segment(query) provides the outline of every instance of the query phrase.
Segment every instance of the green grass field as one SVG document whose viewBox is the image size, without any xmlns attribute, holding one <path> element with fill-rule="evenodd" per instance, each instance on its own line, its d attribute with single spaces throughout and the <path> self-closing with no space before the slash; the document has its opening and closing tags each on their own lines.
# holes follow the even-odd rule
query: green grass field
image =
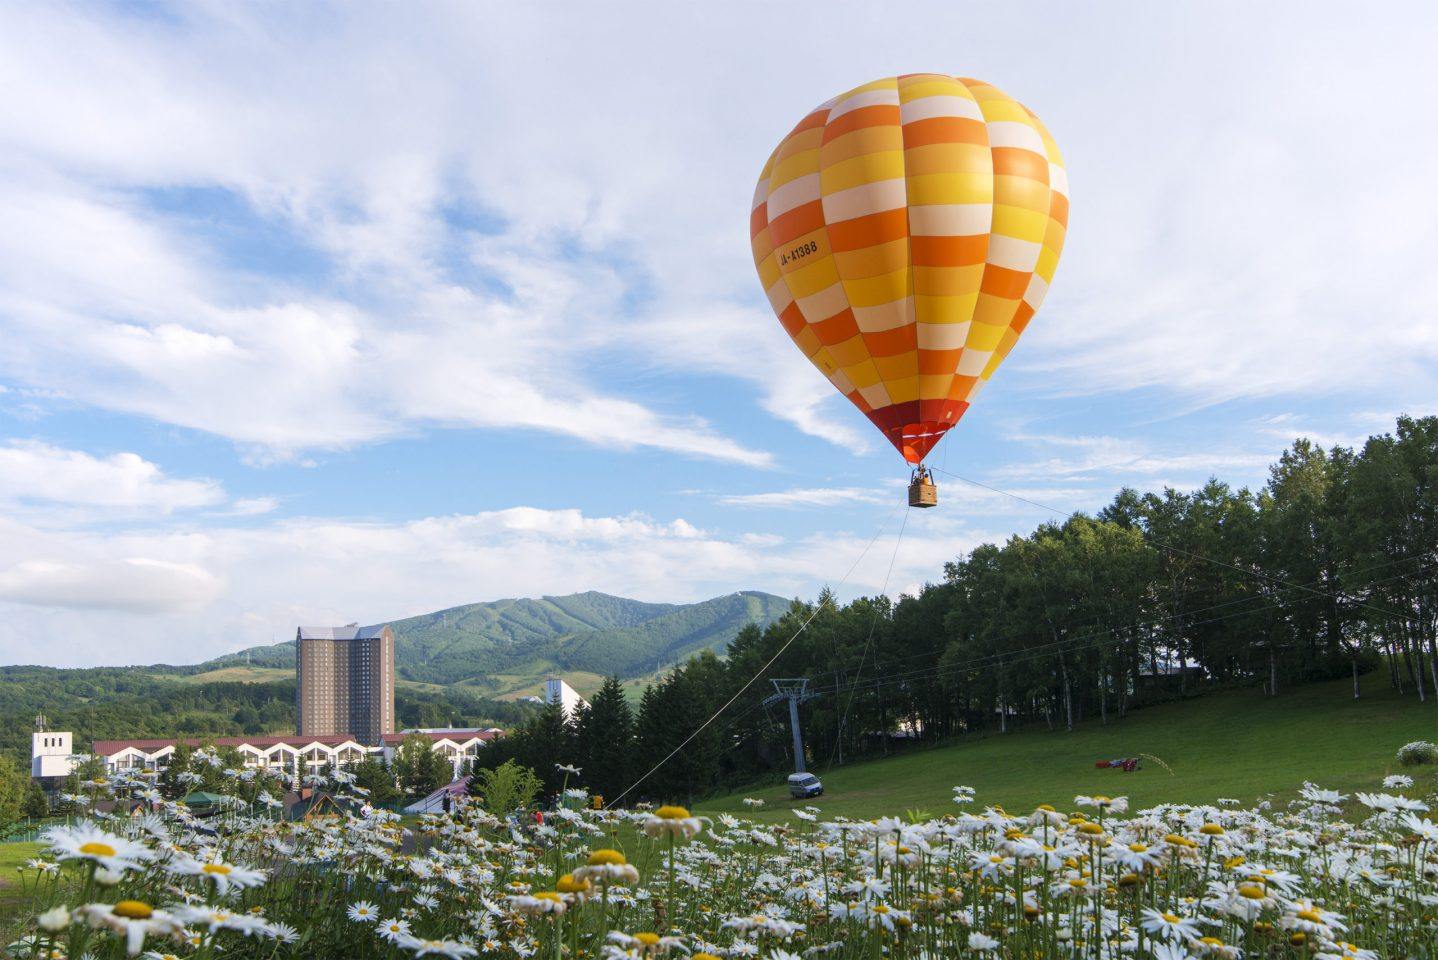
<svg viewBox="0 0 1438 960">
<path fill-rule="evenodd" d="M 28 920 L 28 904 L 26 895 L 20 892 L 17 869 L 41 851 L 41 844 L 30 842 L 0 844 L 0 944 L 8 943 L 18 934 L 21 923 Z"/>
<path fill-rule="evenodd" d="M 180 674 L 160 673 L 150 674 L 156 679 L 171 680 L 187 684 L 200 684 L 212 682 L 266 683 L 281 680 L 294 679 L 295 673 L 293 669 L 257 667 L 240 665 L 219 668 L 197 674 Z"/>
<path fill-rule="evenodd" d="M 1365 678 L 1363 699 L 1353 701 L 1348 681 L 1308 685 L 1269 699 L 1256 689 L 1224 692 L 1132 712 L 1124 721 L 1088 722 L 1071 733 L 1031 729 L 937 748 L 917 749 L 894 757 L 825 770 L 825 763 L 816 765 L 827 792 L 814 803 L 826 814 L 866 818 L 920 808 L 936 815 L 957 810 L 950 798 L 953 785 L 965 784 L 978 789 L 977 809 L 994 802 L 1019 811 L 1045 801 L 1063 807 L 1077 794 L 1127 795 L 1136 807 L 1163 802 L 1210 802 L 1224 796 L 1250 802 L 1265 796 L 1292 797 L 1306 780 L 1344 791 L 1378 789 L 1385 774 L 1401 772 L 1393 756 L 1399 746 L 1416 739 L 1438 739 L 1438 704 L 1396 695 L 1379 674 Z M 798 802 L 789 800 L 783 784 L 767 784 L 699 804 L 706 812 L 744 812 L 762 819 L 785 819 Z M 1142 752 L 1161 758 L 1173 772 L 1147 759 L 1135 773 L 1093 768 L 1096 760 L 1134 756 Z M 1428 781 L 1424 793 L 1437 788 L 1438 768 L 1401 771 Z M 762 798 L 766 805 L 756 813 L 741 802 L 744 796 Z"/>
</svg>

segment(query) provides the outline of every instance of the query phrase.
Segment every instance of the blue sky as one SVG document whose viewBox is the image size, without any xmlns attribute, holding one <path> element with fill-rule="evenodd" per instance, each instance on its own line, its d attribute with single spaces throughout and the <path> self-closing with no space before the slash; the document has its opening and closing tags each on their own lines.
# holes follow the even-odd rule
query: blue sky
<svg viewBox="0 0 1438 960">
<path fill-rule="evenodd" d="M 654 600 L 692 600 L 743 588 L 810 596 L 858 562 L 841 595 L 879 591 L 913 589 L 973 544 L 1031 528 L 1046 512 L 951 480 L 941 509 L 914 515 L 897 544 L 904 465 L 873 429 L 799 356 L 769 312 L 748 257 L 747 218 L 754 178 L 773 145 L 811 106 L 870 78 L 941 70 L 989 80 L 1039 113 L 1064 151 L 1073 194 L 1069 240 L 1050 296 L 1013 356 L 930 462 L 1060 509 L 1098 509 L 1118 487 L 1195 486 L 1211 475 L 1253 486 L 1294 436 L 1354 444 L 1402 412 L 1433 413 L 1438 349 L 1433 125 L 1411 105 L 1429 83 L 1431 8 L 1353 21 L 1351 6 L 1316 4 L 826 4 L 533 4 L 313 5 L 0 4 L 0 663 L 186 662 L 292 634 L 295 624 L 383 620 L 476 600 L 596 589 Z"/>
</svg>

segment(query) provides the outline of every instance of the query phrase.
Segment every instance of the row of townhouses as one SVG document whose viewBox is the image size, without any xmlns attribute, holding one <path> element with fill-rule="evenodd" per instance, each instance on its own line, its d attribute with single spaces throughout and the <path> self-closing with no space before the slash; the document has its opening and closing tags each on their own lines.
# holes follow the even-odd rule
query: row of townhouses
<svg viewBox="0 0 1438 960">
<path fill-rule="evenodd" d="M 317 771 L 327 765 L 345 768 L 373 755 L 390 761 L 406 737 L 416 735 L 429 739 L 432 749 L 450 761 L 457 776 L 487 743 L 503 735 L 501 728 L 418 729 L 383 735 L 381 744 L 369 745 L 348 736 L 255 736 L 241 737 L 96 740 L 88 753 L 75 751 L 73 733 L 41 729 L 32 734 L 32 777 L 47 787 L 57 787 L 87 755 L 99 756 L 112 773 L 164 769 L 180 743 L 195 747 L 205 744 L 236 749 L 246 767 L 267 769 L 295 776 Z"/>
<path fill-rule="evenodd" d="M 242 737 L 96 740 L 88 753 L 102 758 L 110 772 L 163 769 L 179 743 L 235 748 L 246 766 L 300 775 L 331 765 L 344 768 L 376 754 L 390 761 L 407 735 L 417 734 L 430 740 L 432 749 L 451 761 L 457 778 L 485 744 L 504 734 L 500 728 L 424 728 L 400 731 L 395 730 L 395 638 L 390 626 L 299 627 L 295 633 L 298 731 L 295 736 L 246 736 Z M 43 716 L 37 718 L 32 751 L 32 776 L 48 789 L 57 788 L 86 755 L 75 750 L 74 733 L 46 730 Z M 567 715 L 587 704 L 562 678 L 548 680 L 542 702 L 560 703 Z"/>
</svg>

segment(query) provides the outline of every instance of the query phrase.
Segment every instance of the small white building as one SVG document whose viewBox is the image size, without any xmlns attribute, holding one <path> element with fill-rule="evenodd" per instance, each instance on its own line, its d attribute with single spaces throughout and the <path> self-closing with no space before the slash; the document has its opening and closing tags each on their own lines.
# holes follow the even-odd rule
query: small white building
<svg viewBox="0 0 1438 960">
<path fill-rule="evenodd" d="M 588 702 L 563 680 L 559 678 L 550 678 L 546 681 L 544 702 L 548 704 L 560 703 L 566 718 L 572 719 L 581 706 L 588 708 Z"/>
<path fill-rule="evenodd" d="M 73 733 L 46 730 L 43 715 L 37 718 L 36 729 L 32 736 L 32 753 L 31 778 L 41 780 L 62 779 L 70 775 L 79 761 L 73 750 Z"/>
<path fill-rule="evenodd" d="M 450 760 L 458 777 L 465 764 L 490 742 L 504 735 L 500 728 L 426 729 L 384 735 L 379 746 L 364 745 L 353 737 L 248 736 L 207 738 L 211 746 L 235 748 L 245 767 L 267 769 L 293 776 L 317 772 L 328 764 L 347 767 L 376 754 L 390 762 L 406 736 L 414 733 L 429 741 L 432 750 Z M 94 741 L 93 750 L 110 772 L 159 770 L 167 766 L 180 740 L 169 738 Z M 51 787 L 70 774 L 82 757 L 73 754 L 73 733 L 37 730 L 33 738 L 32 777 L 47 781 Z M 194 748 L 202 745 L 207 739 L 184 737 L 183 743 Z"/>
</svg>

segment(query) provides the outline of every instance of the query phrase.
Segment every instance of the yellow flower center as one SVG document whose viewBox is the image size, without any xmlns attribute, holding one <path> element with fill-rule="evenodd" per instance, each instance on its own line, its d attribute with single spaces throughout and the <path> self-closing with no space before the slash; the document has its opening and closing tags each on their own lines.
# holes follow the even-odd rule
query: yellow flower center
<svg viewBox="0 0 1438 960">
<path fill-rule="evenodd" d="M 1103 828 L 1098 824 L 1090 822 L 1080 824 L 1078 828 L 1079 832 L 1089 835 L 1098 835 L 1103 832 Z"/>
<path fill-rule="evenodd" d="M 573 874 L 564 874 L 557 882 L 556 887 L 559 893 L 578 893 L 587 891 L 592 887 L 588 880 L 579 881 L 574 878 Z"/>
<path fill-rule="evenodd" d="M 224 876 L 229 874 L 233 871 L 230 866 L 219 863 L 208 863 L 203 866 L 203 872 L 207 874 Z"/>
<path fill-rule="evenodd" d="M 645 931 L 637 933 L 633 935 L 635 940 L 646 946 L 651 947 L 656 946 L 661 939 L 657 933 Z"/>
<path fill-rule="evenodd" d="M 617 850 L 609 849 L 600 849 L 592 852 L 588 859 L 588 864 L 592 866 L 597 865 L 625 865 L 627 861 L 624 855 Z"/>
<path fill-rule="evenodd" d="M 1050 804 L 1045 803 L 1038 805 L 1037 810 L 1041 810 L 1047 812 L 1054 812 L 1055 808 Z"/>
<path fill-rule="evenodd" d="M 653 814 L 660 819 L 671 820 L 687 819 L 690 815 L 689 811 L 684 807 L 675 805 L 666 805 L 658 807 Z"/>
<path fill-rule="evenodd" d="M 1146 852 L 1148 849 L 1147 845 L 1140 842 L 1130 843 L 1129 848 L 1132 852 L 1139 853 Z"/>
<path fill-rule="evenodd" d="M 1261 900 L 1266 896 L 1266 892 L 1262 887 L 1251 885 L 1245 885 L 1238 888 L 1239 895 L 1245 898 L 1253 900 Z"/>
<path fill-rule="evenodd" d="M 1214 823 L 1206 823 L 1200 827 L 1199 832 L 1204 835 L 1213 836 L 1221 835 L 1225 833 L 1224 829 L 1221 825 Z"/>
<path fill-rule="evenodd" d="M 1317 908 L 1311 908 L 1296 912 L 1297 917 L 1312 923 L 1323 923 L 1321 915 Z"/>
<path fill-rule="evenodd" d="M 1169 923 L 1176 924 L 1180 922 L 1181 918 L 1171 913 L 1165 913 L 1161 915 L 1163 920 Z"/>
<path fill-rule="evenodd" d="M 117 852 L 115 848 L 107 844 L 93 841 L 84 844 L 79 847 L 78 851 L 83 854 L 99 857 L 111 857 L 115 856 Z"/>
<path fill-rule="evenodd" d="M 873 908 L 875 913 L 882 914 L 887 914 L 891 910 L 886 904 L 879 904 Z"/>
<path fill-rule="evenodd" d="M 115 904 L 111 911 L 113 915 L 129 919 L 146 919 L 152 916 L 154 910 L 149 904 L 136 900 L 122 900 Z"/>
<path fill-rule="evenodd" d="M 558 892 L 551 891 L 534 892 L 533 897 L 537 899 L 558 902 L 562 900 Z"/>
</svg>

